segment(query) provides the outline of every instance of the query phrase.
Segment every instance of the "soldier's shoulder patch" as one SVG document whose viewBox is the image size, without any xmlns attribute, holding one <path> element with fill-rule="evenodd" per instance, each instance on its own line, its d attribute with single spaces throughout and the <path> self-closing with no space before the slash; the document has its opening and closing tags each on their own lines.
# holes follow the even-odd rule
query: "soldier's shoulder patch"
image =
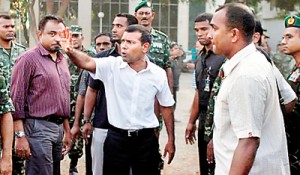
<svg viewBox="0 0 300 175">
<path fill-rule="evenodd" d="M 22 47 L 20 48 L 26 49 L 26 47 L 19 43 L 15 42 L 14 41 L 14 45 L 17 47 Z"/>
<path fill-rule="evenodd" d="M 168 38 L 168 36 L 164 33 L 160 31 L 156 30 L 155 30 L 157 34 L 166 38 Z"/>
<path fill-rule="evenodd" d="M 292 73 L 289 77 L 288 80 L 293 82 L 297 82 L 300 76 L 300 69 L 299 68 L 294 71 Z"/>
</svg>

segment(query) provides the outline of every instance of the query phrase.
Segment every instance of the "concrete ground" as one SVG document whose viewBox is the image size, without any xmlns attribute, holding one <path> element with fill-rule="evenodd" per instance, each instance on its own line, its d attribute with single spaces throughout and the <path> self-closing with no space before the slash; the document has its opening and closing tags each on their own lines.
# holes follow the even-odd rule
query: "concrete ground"
<svg viewBox="0 0 300 175">
<path fill-rule="evenodd" d="M 184 136 L 190 110 L 194 95 L 194 90 L 191 86 L 192 82 L 192 73 L 182 73 L 180 79 L 180 88 L 178 92 L 177 107 L 175 113 L 175 120 L 176 118 L 175 127 L 175 137 L 176 151 L 175 156 L 173 162 L 169 165 L 165 164 L 163 172 L 162 170 L 162 175 L 199 175 L 199 166 L 197 144 L 191 145 L 186 145 Z M 62 171 L 61 175 L 68 175 L 69 163 L 69 159 L 66 157 L 62 162 L 61 167 Z M 160 142 L 162 154 L 167 140 L 167 136 L 166 131 L 164 127 L 160 137 Z M 84 156 L 79 160 L 78 170 L 80 175 L 85 175 L 85 161 Z M 167 157 L 164 161 L 167 162 Z"/>
</svg>

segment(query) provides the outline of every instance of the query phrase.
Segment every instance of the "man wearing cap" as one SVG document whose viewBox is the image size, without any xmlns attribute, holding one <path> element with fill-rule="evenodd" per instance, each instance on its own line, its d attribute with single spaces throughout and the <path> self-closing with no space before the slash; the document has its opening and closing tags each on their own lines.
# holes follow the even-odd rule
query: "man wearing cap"
<svg viewBox="0 0 300 175">
<path fill-rule="evenodd" d="M 159 66 L 165 70 L 167 74 L 168 82 L 171 91 L 173 91 L 173 75 L 171 66 L 169 49 L 169 45 L 168 36 L 162 32 L 153 28 L 152 25 L 152 21 L 154 20 L 155 14 L 152 3 L 148 1 L 142 1 L 136 6 L 135 11 L 135 15 L 139 22 L 139 24 L 143 26 L 151 33 L 152 41 L 151 47 L 148 53 L 148 55 L 152 62 Z M 160 115 L 159 106 L 156 100 L 155 107 L 155 112 L 158 117 L 160 121 L 160 126 L 162 126 L 162 119 Z"/>
<path fill-rule="evenodd" d="M 291 113 L 286 114 L 285 118 L 286 130 L 288 143 L 289 161 L 290 159 L 291 174 L 300 174 L 300 162 L 299 164 L 300 156 L 300 136 L 298 133 L 300 122 L 300 64 L 300 18 L 295 15 L 285 17 L 285 28 L 283 38 L 281 43 L 282 45 L 282 49 L 283 53 L 293 56 L 296 63 L 293 69 L 287 79 L 289 83 L 295 92 L 298 98 L 294 107 Z"/>
<path fill-rule="evenodd" d="M 80 126 L 80 117 L 83 113 L 81 112 L 76 111 L 77 103 L 80 99 L 80 95 L 78 96 L 80 78 L 81 78 L 83 71 L 72 63 L 73 62 L 69 62 L 69 67 L 71 76 L 70 99 L 71 99 L 70 106 L 70 126 L 72 129 L 73 125 L 77 126 Z M 77 166 L 78 160 L 83 154 L 83 140 L 82 136 L 79 136 L 75 138 L 74 143 L 72 148 L 69 152 L 68 154 L 71 161 L 70 160 L 70 164 L 69 171 L 70 175 L 74 175 L 78 173 Z M 70 26 L 70 30 L 72 33 L 72 40 L 73 48 L 76 49 L 80 50 L 86 53 L 91 56 L 94 56 L 94 54 L 83 47 L 82 43 L 84 39 L 84 37 L 82 33 L 82 27 L 81 27 L 77 25 L 72 25 Z M 89 157 L 86 157 L 86 163 L 91 162 Z M 87 167 L 91 167 L 91 165 L 86 165 Z M 73 133 L 71 129 L 71 133 L 73 136 Z M 86 156 L 88 155 L 90 154 L 86 154 Z M 77 116 L 79 117 L 74 117 Z"/>
</svg>

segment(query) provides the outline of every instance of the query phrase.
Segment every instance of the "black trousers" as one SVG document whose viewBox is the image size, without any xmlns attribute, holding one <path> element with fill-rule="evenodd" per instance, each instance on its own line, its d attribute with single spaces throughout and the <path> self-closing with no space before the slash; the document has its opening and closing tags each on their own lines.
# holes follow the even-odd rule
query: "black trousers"
<svg viewBox="0 0 300 175">
<path fill-rule="evenodd" d="M 204 139 L 204 129 L 199 129 L 198 132 L 198 145 L 199 161 L 201 175 L 207 175 L 208 173 L 208 163 L 206 159 L 207 155 L 207 143 Z"/>
<path fill-rule="evenodd" d="M 104 160 L 103 175 L 129 175 L 130 169 L 131 167 L 133 175 L 159 175 L 160 173 L 158 167 L 159 159 L 159 155 L 158 140 L 154 133 L 154 131 L 138 135 L 131 136 L 109 129 L 104 145 Z"/>
<path fill-rule="evenodd" d="M 91 136 L 88 140 L 88 144 L 85 145 L 85 149 L 86 163 L 86 175 L 93 175 L 92 168 L 92 161 L 91 150 L 91 146 L 92 138 Z"/>
</svg>

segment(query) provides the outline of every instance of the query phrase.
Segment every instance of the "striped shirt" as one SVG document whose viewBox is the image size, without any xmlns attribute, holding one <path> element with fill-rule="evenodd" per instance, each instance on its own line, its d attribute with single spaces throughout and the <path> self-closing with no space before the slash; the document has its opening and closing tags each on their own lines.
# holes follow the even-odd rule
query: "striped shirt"
<svg viewBox="0 0 300 175">
<path fill-rule="evenodd" d="M 68 67 L 67 59 L 58 51 L 57 61 L 53 61 L 48 51 L 39 43 L 38 46 L 26 52 L 17 59 L 13 68 L 11 84 L 11 98 L 16 109 L 13 115 L 14 120 L 30 117 L 37 118 L 52 115 L 64 117 L 68 117 L 70 109 L 70 75 Z"/>
</svg>

